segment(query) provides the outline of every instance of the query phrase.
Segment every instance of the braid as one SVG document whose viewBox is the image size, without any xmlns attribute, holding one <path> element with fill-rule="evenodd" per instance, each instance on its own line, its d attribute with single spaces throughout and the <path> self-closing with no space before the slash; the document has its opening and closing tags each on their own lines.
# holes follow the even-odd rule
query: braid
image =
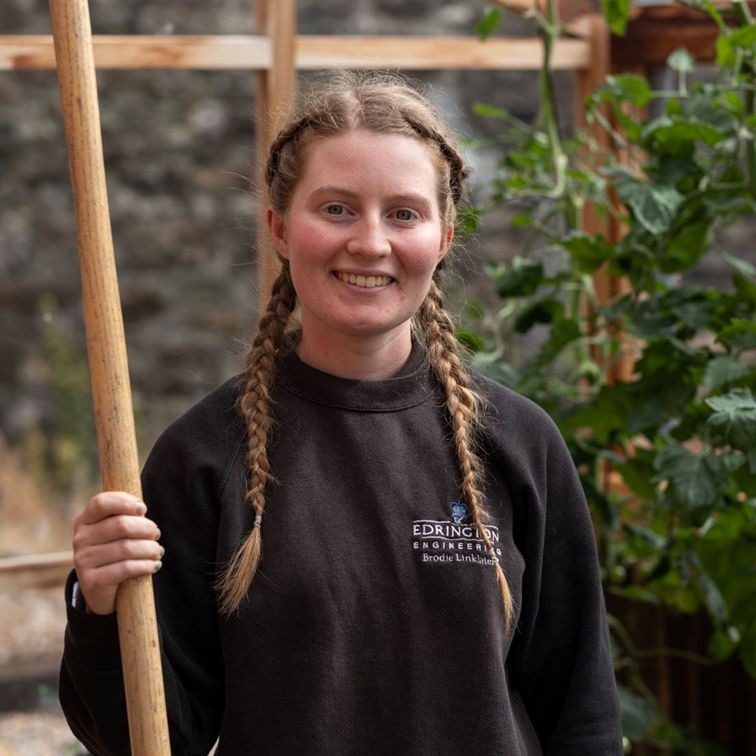
<svg viewBox="0 0 756 756">
<path fill-rule="evenodd" d="M 426 96 L 398 76 L 344 72 L 333 80 L 333 84 L 302 100 L 298 111 L 279 132 L 270 147 L 265 173 L 268 202 L 275 211 L 285 216 L 307 160 L 307 149 L 313 140 L 363 129 L 376 133 L 397 134 L 415 138 L 432 148 L 438 177 L 440 215 L 445 224 L 453 224 L 469 172 L 454 139 L 442 117 Z M 250 474 L 247 499 L 255 514 L 255 523 L 218 582 L 222 612 L 233 613 L 244 600 L 261 557 L 260 523 L 265 503 L 264 494 L 270 475 L 266 446 L 271 422 L 268 414 L 276 355 L 286 346 L 288 322 L 296 304 L 296 295 L 286 261 L 274 286 L 273 293 L 247 360 L 247 382 L 240 406 L 248 428 L 249 448 L 247 458 Z M 481 399 L 470 387 L 469 376 L 462 361 L 451 318 L 445 310 L 437 279 L 442 268 L 439 264 L 428 294 L 412 322 L 414 331 L 424 339 L 432 367 L 446 395 L 446 406 L 461 476 L 461 492 L 470 508 L 471 516 L 494 563 L 505 612 L 507 634 L 512 629 L 513 605 L 511 594 L 484 523 L 487 517 L 479 488 L 483 467 L 475 451 L 475 436 Z"/>
<path fill-rule="evenodd" d="M 475 432 L 478 421 L 481 399 L 470 387 L 469 375 L 460 356 L 452 319 L 444 307 L 442 293 L 437 281 L 441 272 L 437 270 L 427 295 L 416 316 L 417 326 L 424 337 L 431 365 L 444 390 L 447 410 L 453 433 L 453 441 L 462 478 L 461 487 L 464 499 L 470 508 L 472 519 L 494 563 L 498 583 L 504 608 L 506 633 L 510 633 L 514 609 L 512 597 L 507 581 L 487 532 L 483 525 L 489 516 L 482 505 L 479 484 L 483 466 L 475 450 Z"/>
<path fill-rule="evenodd" d="M 469 178 L 470 172 L 461 154 L 452 141 L 436 130 L 413 118 L 407 118 L 408 122 L 414 131 L 424 139 L 436 145 L 441 155 L 448 166 L 449 174 L 449 186 L 453 207 L 458 207 L 464 195 L 465 182 Z"/>
<path fill-rule="evenodd" d="M 260 526 L 265 504 L 265 488 L 271 477 L 266 447 L 271 424 L 269 413 L 270 395 L 275 373 L 275 360 L 286 340 L 287 326 L 297 301 L 287 261 L 283 261 L 283 268 L 273 285 L 271 297 L 258 328 L 258 333 L 246 358 L 246 386 L 239 405 L 248 429 L 248 444 L 247 463 L 249 471 L 249 482 L 246 498 L 255 513 L 255 524 L 233 556 L 217 584 L 220 594 L 221 613 L 230 614 L 239 608 L 246 595 L 261 559 L 261 543 Z"/>
<path fill-rule="evenodd" d="M 287 124 L 278 134 L 270 146 L 265 171 L 265 180 L 268 187 L 272 186 L 279 177 L 282 154 L 286 145 L 294 141 L 302 134 L 306 133 L 308 128 L 312 127 L 312 120 L 309 115 L 305 114 Z"/>
</svg>

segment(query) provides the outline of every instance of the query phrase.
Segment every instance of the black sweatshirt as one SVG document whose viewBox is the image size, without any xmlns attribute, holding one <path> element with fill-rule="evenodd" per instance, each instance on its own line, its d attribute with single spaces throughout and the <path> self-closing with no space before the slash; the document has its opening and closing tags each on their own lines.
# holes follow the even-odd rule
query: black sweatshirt
<svg viewBox="0 0 756 756">
<path fill-rule="evenodd" d="M 618 707 L 592 526 L 574 466 L 556 427 L 539 407 L 499 385 L 476 375 L 476 387 L 489 400 L 484 415 L 485 505 L 491 516 L 486 527 L 512 591 L 516 609 L 514 638 L 507 636 L 494 566 L 460 496 L 458 468 L 443 411 L 443 398 L 431 376 L 424 353 L 416 348 L 400 376 L 380 382 L 339 379 L 311 368 L 292 354 L 283 359 L 274 391 L 275 428 L 268 448 L 275 482 L 269 487 L 262 525 L 263 560 L 244 604 L 232 618 L 218 617 L 213 581 L 254 523 L 254 512 L 245 504 L 246 430 L 236 408 L 240 380 L 228 381 L 171 426 L 157 443 L 143 471 L 144 498 L 163 534 L 164 566 L 154 579 L 173 756 L 207 754 L 219 735 L 218 756 L 460 756 L 621 756 Z M 71 602 L 60 685 L 61 701 L 73 731 L 94 755 L 130 753 L 115 616 L 100 617 L 75 610 Z"/>
</svg>

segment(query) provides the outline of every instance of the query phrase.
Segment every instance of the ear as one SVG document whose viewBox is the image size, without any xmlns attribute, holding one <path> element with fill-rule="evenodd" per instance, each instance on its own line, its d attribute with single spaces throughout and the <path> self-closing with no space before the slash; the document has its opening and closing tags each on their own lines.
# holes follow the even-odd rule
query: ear
<svg viewBox="0 0 756 756">
<path fill-rule="evenodd" d="M 445 257 L 451 247 L 454 236 L 454 225 L 450 223 L 442 237 L 439 253 L 437 260 L 438 263 Z"/>
<path fill-rule="evenodd" d="M 269 206 L 266 213 L 267 223 L 271 238 L 278 252 L 283 258 L 288 259 L 288 250 L 286 238 L 286 229 L 285 220 L 283 216 L 273 208 Z"/>
</svg>

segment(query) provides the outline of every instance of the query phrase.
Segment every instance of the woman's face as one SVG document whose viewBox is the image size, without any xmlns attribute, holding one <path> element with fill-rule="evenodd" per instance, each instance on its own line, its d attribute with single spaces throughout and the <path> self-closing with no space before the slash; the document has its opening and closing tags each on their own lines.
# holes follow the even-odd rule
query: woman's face
<svg viewBox="0 0 756 756">
<path fill-rule="evenodd" d="M 301 306 L 302 338 L 312 349 L 352 343 L 355 338 L 385 343 L 398 337 L 409 345 L 411 319 L 427 293 L 434 270 L 449 248 L 454 228 L 440 218 L 437 171 L 431 153 L 423 143 L 410 137 L 361 130 L 317 140 L 308 147 L 304 172 L 294 192 L 288 213 L 283 216 L 269 209 L 268 222 L 278 252 L 289 261 L 292 278 Z"/>
</svg>

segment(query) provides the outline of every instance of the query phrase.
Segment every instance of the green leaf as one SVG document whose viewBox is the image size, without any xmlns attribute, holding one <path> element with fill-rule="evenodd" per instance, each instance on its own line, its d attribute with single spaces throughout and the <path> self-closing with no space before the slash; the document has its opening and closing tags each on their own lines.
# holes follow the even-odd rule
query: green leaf
<svg viewBox="0 0 756 756">
<path fill-rule="evenodd" d="M 475 30 L 480 40 L 485 40 L 493 34 L 500 25 L 502 16 L 501 10 L 497 7 L 490 7 L 485 10 L 483 18 L 475 25 Z"/>
<path fill-rule="evenodd" d="M 725 395 L 707 398 L 705 403 L 714 411 L 706 423 L 722 433 L 727 443 L 740 450 L 747 451 L 756 446 L 756 403 L 749 389 L 742 391 L 732 391 Z"/>
<path fill-rule="evenodd" d="M 686 48 L 677 48 L 667 59 L 667 65 L 674 70 L 683 73 L 692 73 L 695 69 L 695 60 Z"/>
<path fill-rule="evenodd" d="M 668 229 L 674 218 L 679 205 L 683 202 L 684 198 L 674 187 L 666 186 L 659 186 L 640 181 L 623 181 L 617 187 L 618 194 L 621 201 L 630 208 L 641 225 L 652 234 L 660 234 Z"/>
<path fill-rule="evenodd" d="M 751 631 L 751 637 L 747 639 L 750 643 L 745 640 L 742 646 L 741 657 L 746 671 L 754 678 L 756 678 L 756 632 Z"/>
<path fill-rule="evenodd" d="M 538 354 L 537 361 L 539 365 L 547 364 L 553 361 L 568 344 L 578 339 L 582 336 L 578 323 L 573 320 L 560 320 L 553 325 L 550 331 L 548 339 L 544 342 Z"/>
<path fill-rule="evenodd" d="M 645 499 L 653 501 L 656 497 L 656 486 L 653 481 L 654 471 L 652 466 L 647 460 L 636 457 L 621 463 L 615 463 L 615 467 L 631 490 Z"/>
<path fill-rule="evenodd" d="M 753 368 L 737 359 L 729 356 L 723 355 L 712 359 L 707 365 L 702 382 L 702 386 L 708 392 L 716 391 L 727 384 L 734 383 L 745 377 L 753 376 Z"/>
<path fill-rule="evenodd" d="M 727 32 L 727 28 L 722 15 L 711 0 L 703 0 L 702 4 L 711 17 L 716 23 L 721 32 Z"/>
<path fill-rule="evenodd" d="M 482 103 L 477 103 L 473 105 L 473 110 L 475 114 L 483 116 L 499 118 L 507 120 L 511 120 L 511 114 L 506 110 L 502 108 Z"/>
<path fill-rule="evenodd" d="M 524 213 L 513 216 L 509 221 L 509 224 L 513 227 L 531 227 L 533 220 L 531 216 L 527 213 Z"/>
<path fill-rule="evenodd" d="M 717 540 L 724 541 L 733 541 L 739 537 L 743 529 L 744 521 L 743 515 L 736 510 L 730 508 L 717 511 L 709 517 L 702 527 L 698 531 L 699 538 L 704 538 L 710 542 Z"/>
<path fill-rule="evenodd" d="M 680 117 L 670 118 L 665 115 L 646 124 L 641 133 L 641 139 L 647 143 L 649 139 L 654 139 L 661 145 L 666 146 L 675 145 L 678 149 L 682 145 L 701 141 L 710 146 L 715 146 L 730 134 L 709 123 L 705 123 L 693 117 L 684 118 Z"/>
<path fill-rule="evenodd" d="M 520 256 L 515 256 L 510 265 L 506 267 L 498 280 L 496 289 L 499 296 L 503 298 L 529 296 L 533 295 L 537 290 L 543 278 L 543 264 L 539 261 L 529 260 Z"/>
<path fill-rule="evenodd" d="M 701 593 L 701 597 L 711 616 L 717 621 L 720 626 L 727 623 L 729 615 L 727 605 L 721 592 L 717 585 L 698 563 L 695 580 Z M 696 557 L 695 562 L 699 561 Z"/>
<path fill-rule="evenodd" d="M 686 404 L 691 401 L 695 393 L 695 387 L 685 380 L 684 372 L 661 374 L 650 381 L 645 380 L 632 384 L 628 392 L 632 409 L 627 418 L 626 431 L 630 433 L 657 432 L 660 427 L 670 421 L 677 422 L 684 410 Z"/>
<path fill-rule="evenodd" d="M 556 319 L 562 317 L 564 313 L 564 307 L 562 303 L 553 299 L 542 299 L 532 303 L 523 310 L 518 316 L 515 321 L 514 328 L 517 333 L 527 333 L 535 324 L 547 324 L 551 323 Z"/>
<path fill-rule="evenodd" d="M 666 102 L 665 107 L 665 114 L 669 117 L 673 117 L 682 115 L 682 109 L 680 104 L 678 100 L 674 97 L 670 97 Z"/>
<path fill-rule="evenodd" d="M 732 48 L 737 48 L 745 50 L 751 50 L 756 44 L 756 25 L 750 25 L 741 27 L 731 32 L 729 36 L 729 43 Z"/>
<path fill-rule="evenodd" d="M 746 260 L 732 255 L 726 252 L 721 252 L 720 257 L 727 262 L 743 275 L 756 279 L 756 266 L 755 266 Z"/>
<path fill-rule="evenodd" d="M 720 195 L 722 194 L 708 194 L 703 197 L 704 204 L 716 215 L 726 216 L 734 214 L 739 215 L 751 215 L 756 214 L 756 202 L 746 196 L 734 194 Z"/>
<path fill-rule="evenodd" d="M 609 244 L 603 236 L 590 236 L 581 232 L 574 232 L 556 243 L 569 252 L 572 260 L 582 273 L 593 273 L 605 262 L 611 259 L 614 251 L 613 245 Z"/>
<path fill-rule="evenodd" d="M 721 68 L 732 66 L 736 61 L 736 54 L 730 42 L 729 35 L 725 33 L 721 33 L 716 40 L 716 65 Z"/>
<path fill-rule="evenodd" d="M 619 74 L 606 76 L 606 82 L 595 91 L 590 104 L 594 106 L 600 102 L 627 103 L 643 107 L 650 102 L 652 95 L 651 87 L 647 79 L 635 74 Z"/>
<path fill-rule="evenodd" d="M 602 8 L 603 14 L 609 24 L 611 31 L 621 36 L 625 34 L 630 12 L 631 0 L 602 0 Z"/>
<path fill-rule="evenodd" d="M 717 341 L 729 348 L 734 349 L 751 349 L 756 348 L 756 323 L 750 320 L 747 320 L 734 318 L 729 325 L 720 331 L 717 337 Z"/>
<path fill-rule="evenodd" d="M 649 103 L 652 97 L 652 91 L 649 83 L 647 79 L 641 76 L 634 74 L 619 74 L 607 78 L 611 83 L 611 90 L 613 95 L 630 104 L 643 107 Z"/>
<path fill-rule="evenodd" d="M 650 552 L 657 556 L 664 553 L 668 550 L 669 544 L 668 539 L 646 527 L 628 522 L 623 524 L 624 529 L 634 537 L 650 547 Z M 669 569 L 669 563 L 665 556 L 662 560 L 667 565 L 662 570 L 658 570 L 659 564 L 655 571 L 658 571 L 661 575 Z"/>
<path fill-rule="evenodd" d="M 694 454 L 678 444 L 670 444 L 662 449 L 654 460 L 654 465 L 659 472 L 655 480 L 659 482 L 668 480 L 677 500 L 686 505 L 692 510 L 713 506 L 717 500 L 718 488 L 716 477 L 707 464 L 705 458 Z"/>
<path fill-rule="evenodd" d="M 628 415 L 631 409 L 631 401 L 625 392 L 618 386 L 611 386 L 604 384 L 600 389 L 598 395 L 590 401 L 572 408 L 562 426 L 569 431 L 578 431 L 583 428 L 590 428 L 596 443 L 606 445 L 617 432 L 625 428 Z"/>
<path fill-rule="evenodd" d="M 711 655 L 719 661 L 723 661 L 730 657 L 737 648 L 738 642 L 731 632 L 726 630 L 720 629 L 714 632 L 708 644 L 708 650 Z"/>
<path fill-rule="evenodd" d="M 621 712 L 622 735 L 633 742 L 641 741 L 649 733 L 652 722 L 658 715 L 657 709 L 652 701 L 635 695 L 623 685 L 617 685 Z"/>
<path fill-rule="evenodd" d="M 673 236 L 665 246 L 660 263 L 660 270 L 664 273 L 674 273 L 686 270 L 691 267 L 707 252 L 710 245 L 710 221 L 705 217 L 697 222 L 687 223 Z"/>
</svg>

